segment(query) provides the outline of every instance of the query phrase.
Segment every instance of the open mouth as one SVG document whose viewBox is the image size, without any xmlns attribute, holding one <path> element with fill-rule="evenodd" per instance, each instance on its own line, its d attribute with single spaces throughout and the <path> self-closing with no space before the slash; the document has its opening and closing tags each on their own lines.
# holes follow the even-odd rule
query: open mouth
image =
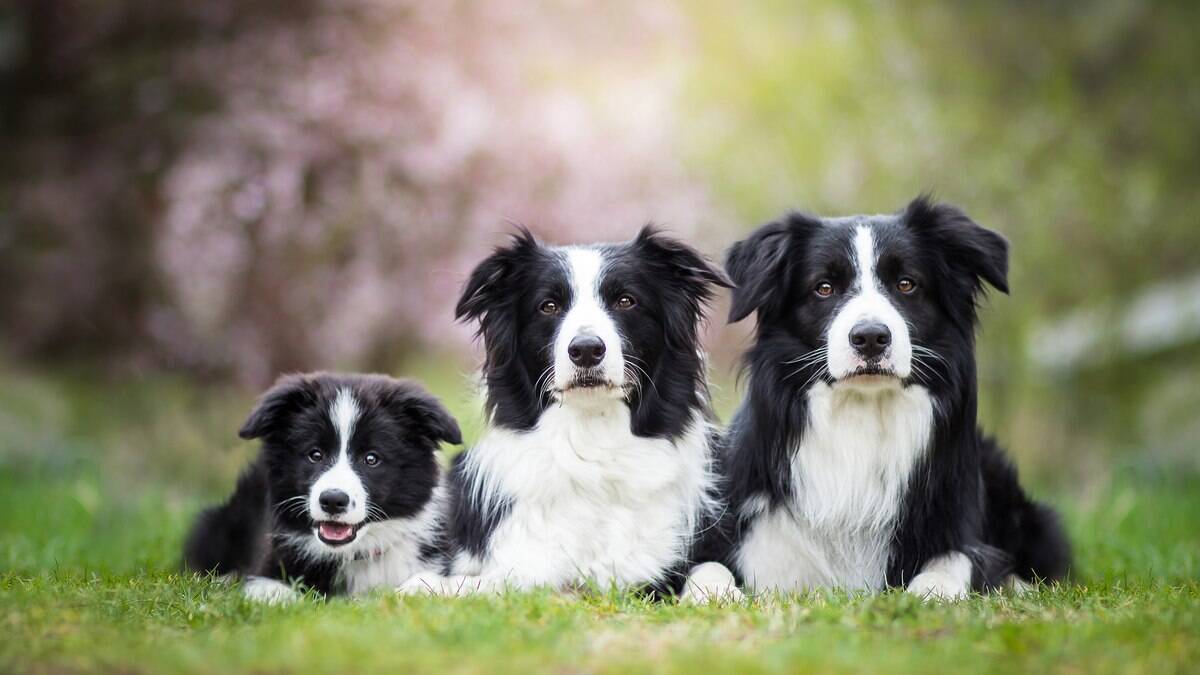
<svg viewBox="0 0 1200 675">
<path fill-rule="evenodd" d="M 324 543 L 331 546 L 339 546 L 347 544 L 355 540 L 359 526 L 351 524 L 331 521 L 322 521 L 317 523 L 316 533 L 319 539 Z"/>
</svg>

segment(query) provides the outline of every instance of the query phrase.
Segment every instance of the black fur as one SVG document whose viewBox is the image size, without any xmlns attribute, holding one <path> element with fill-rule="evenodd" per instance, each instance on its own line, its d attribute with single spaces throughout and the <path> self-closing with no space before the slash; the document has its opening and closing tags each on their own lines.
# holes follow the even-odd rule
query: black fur
<svg viewBox="0 0 1200 675">
<path fill-rule="evenodd" d="M 189 534 L 184 553 L 185 566 L 192 571 L 261 576 L 290 582 L 297 581 L 324 594 L 339 592 L 339 572 L 346 557 L 330 547 L 327 555 L 312 555 L 297 544 L 304 541 L 320 547 L 307 508 L 289 508 L 284 500 L 305 496 L 339 450 L 339 439 L 328 412 L 340 389 L 349 390 L 362 408 L 347 448 L 372 506 L 365 523 L 413 517 L 428 504 L 440 476 L 434 453 L 440 442 L 461 443 L 460 427 L 442 405 L 415 383 L 379 375 L 341 375 L 317 373 L 282 377 L 261 399 L 239 432 L 243 439 L 262 439 L 261 454 L 243 474 L 228 502 L 202 512 Z M 360 461 L 369 450 L 382 458 L 377 466 L 369 467 Z M 314 448 L 324 451 L 325 459 L 316 463 L 307 456 Z M 422 542 L 428 556 L 435 556 L 435 532 L 429 542 Z"/>
<path fill-rule="evenodd" d="M 871 226 L 879 255 L 877 274 L 890 290 L 901 274 L 916 278 L 918 291 L 907 296 L 892 289 L 890 299 L 910 326 L 912 342 L 934 350 L 944 359 L 931 359 L 904 384 L 925 386 L 932 395 L 936 409 L 930 447 L 912 473 L 892 536 L 886 583 L 904 587 L 931 558 L 950 551 L 964 551 L 975 565 L 974 588 L 993 588 L 1013 571 L 1026 579 L 1060 580 L 1068 570 L 1070 555 L 1066 537 L 1052 510 L 1027 498 L 1003 452 L 976 428 L 977 387 L 974 348 L 977 302 L 987 284 L 1007 293 L 1007 241 L 973 222 L 959 209 L 921 196 L 895 215 L 828 219 L 795 213 L 763 226 L 728 251 L 726 267 L 736 286 L 729 320 L 735 321 L 757 314 L 756 341 L 744 358 L 749 380 L 747 395 L 729 429 L 726 452 L 720 463 L 729 515 L 706 538 L 703 556 L 726 563 L 741 578 L 735 558 L 742 535 L 754 524 L 741 516 L 748 499 L 765 498 L 772 507 L 786 505 L 792 493 L 792 454 L 805 433 L 808 416 L 806 392 L 818 383 L 834 383 L 823 363 L 809 363 L 798 376 L 789 361 L 823 346 L 837 303 L 815 300 L 813 289 L 824 280 L 837 287 L 853 275 L 852 223 Z"/>
</svg>

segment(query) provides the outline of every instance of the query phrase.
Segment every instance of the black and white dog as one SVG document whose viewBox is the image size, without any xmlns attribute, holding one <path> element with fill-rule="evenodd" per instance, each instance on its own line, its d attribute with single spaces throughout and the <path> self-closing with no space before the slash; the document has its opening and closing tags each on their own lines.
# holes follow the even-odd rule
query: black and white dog
<svg viewBox="0 0 1200 675">
<path fill-rule="evenodd" d="M 560 247 L 543 246 L 524 230 L 482 262 L 470 276 L 456 310 L 460 320 L 478 320 L 486 354 L 483 372 L 489 426 L 478 444 L 456 458 L 449 480 L 450 514 L 448 577 L 421 576 L 409 582 L 402 591 L 452 593 L 547 587 L 562 589 L 586 584 L 623 588 L 648 587 L 669 593 L 682 589 L 696 534 L 714 520 L 713 428 L 698 327 L 717 286 L 729 286 L 725 275 L 696 251 L 647 227 L 632 241 L 618 244 Z"/>
<path fill-rule="evenodd" d="M 729 250 L 726 268 L 736 285 L 730 321 L 757 313 L 756 341 L 746 356 L 749 379 L 748 394 L 731 425 L 722 468 L 730 516 L 713 534 L 724 537 L 722 559 L 749 589 L 787 591 L 828 587 L 875 590 L 898 586 L 927 597 L 954 598 L 1017 580 L 1057 580 L 1067 572 L 1069 547 L 1054 511 L 1027 498 L 1007 457 L 976 425 L 977 389 L 974 344 L 976 305 L 986 283 L 1007 293 L 1007 242 L 953 207 L 921 197 L 899 214 L 822 219 L 796 213 L 762 227 Z"/>
<path fill-rule="evenodd" d="M 316 374 L 285 376 L 264 395 L 238 434 L 245 439 L 262 439 L 261 455 L 241 477 L 229 502 L 201 513 L 185 545 L 185 565 L 193 571 L 246 576 L 245 593 L 253 599 L 277 603 L 296 597 L 296 582 L 322 593 L 358 593 L 382 586 L 393 588 L 416 573 L 439 566 L 443 503 L 439 467 L 434 454 L 440 442 L 461 443 L 460 427 L 444 407 L 416 383 L 381 376 Z"/>
</svg>

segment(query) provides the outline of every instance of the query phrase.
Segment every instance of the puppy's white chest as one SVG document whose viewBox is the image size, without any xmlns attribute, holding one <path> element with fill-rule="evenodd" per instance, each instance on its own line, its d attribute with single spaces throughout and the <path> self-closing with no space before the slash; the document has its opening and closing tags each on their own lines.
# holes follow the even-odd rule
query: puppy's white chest
<svg viewBox="0 0 1200 675">
<path fill-rule="evenodd" d="M 769 508 L 764 499 L 746 505 L 752 524 L 739 549 L 739 565 L 750 586 L 755 589 L 802 590 L 814 588 L 881 589 L 885 583 L 891 536 L 904 499 L 911 473 L 928 448 L 933 424 L 933 404 L 926 390 L 917 386 L 881 392 L 842 391 L 820 384 L 809 393 L 809 420 L 799 446 L 794 450 L 791 468 L 793 492 L 787 504 Z"/>
<path fill-rule="evenodd" d="M 657 580 L 687 552 L 700 510 L 708 505 L 711 477 L 705 425 L 698 421 L 678 441 L 637 437 L 630 433 L 628 409 L 621 403 L 600 415 L 561 408 L 548 411 L 535 431 L 518 434 L 496 430 L 480 445 L 474 474 L 482 494 L 509 500 L 509 511 L 492 534 L 487 557 L 468 572 L 508 578 L 516 585 L 561 585 L 586 581 L 623 586 Z"/>
</svg>

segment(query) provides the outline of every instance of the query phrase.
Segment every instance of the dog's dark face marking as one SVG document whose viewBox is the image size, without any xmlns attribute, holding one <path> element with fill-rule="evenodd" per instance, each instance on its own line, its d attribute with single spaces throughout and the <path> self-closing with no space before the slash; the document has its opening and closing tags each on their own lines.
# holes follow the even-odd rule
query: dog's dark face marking
<svg viewBox="0 0 1200 675">
<path fill-rule="evenodd" d="M 792 366 L 794 385 L 802 388 L 819 381 L 869 387 L 909 381 L 930 385 L 944 376 L 948 354 L 971 351 L 976 301 L 984 282 L 1007 292 L 1007 244 L 1002 237 L 977 225 L 958 209 L 919 198 L 898 214 L 823 219 L 797 214 L 764 226 L 730 250 L 726 266 L 737 285 L 730 320 L 737 321 L 757 311 L 760 344 L 770 345 L 782 361 Z"/>
<path fill-rule="evenodd" d="M 303 537 L 311 535 L 319 547 L 334 549 L 352 544 L 361 531 L 377 521 L 415 516 L 429 501 L 439 476 L 434 452 L 440 442 L 461 443 L 461 434 L 456 422 L 437 400 L 416 384 L 383 376 L 346 376 L 319 374 L 286 376 L 264 395 L 238 434 L 244 439 L 262 438 L 262 459 L 267 473 L 277 532 Z"/>
<path fill-rule="evenodd" d="M 514 237 L 509 245 L 498 249 L 472 272 L 456 311 L 459 319 L 479 320 L 487 356 L 485 367 L 489 409 L 496 425 L 516 429 L 532 429 L 543 410 L 556 401 L 570 404 L 607 399 L 624 399 L 634 412 L 634 432 L 640 435 L 667 436 L 678 433 L 687 422 L 678 412 L 695 406 L 704 374 L 698 351 L 698 324 L 716 286 L 729 286 L 726 276 L 696 251 L 647 227 L 632 242 L 581 247 L 552 247 L 541 245 L 525 230 Z"/>
</svg>

